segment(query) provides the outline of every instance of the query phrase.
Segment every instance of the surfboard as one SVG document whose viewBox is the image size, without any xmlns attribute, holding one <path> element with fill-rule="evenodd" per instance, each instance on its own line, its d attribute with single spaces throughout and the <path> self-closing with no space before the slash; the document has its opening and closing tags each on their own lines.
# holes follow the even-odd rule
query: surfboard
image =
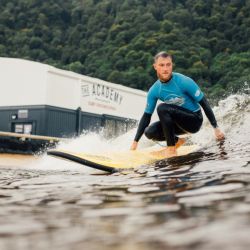
<svg viewBox="0 0 250 250">
<path fill-rule="evenodd" d="M 108 152 L 101 154 L 77 153 L 69 151 L 61 150 L 51 150 L 47 152 L 48 155 L 58 157 L 63 159 L 68 160 L 93 168 L 100 170 L 106 171 L 111 173 L 118 172 L 125 169 L 132 169 L 144 165 L 152 164 L 160 160 L 168 158 L 169 157 L 165 157 L 155 156 L 153 152 L 155 152 L 160 149 L 156 149 L 151 147 L 145 149 L 132 151 Z M 177 156 L 185 155 L 195 151 L 199 147 L 196 145 L 191 145 L 187 146 L 182 146 L 177 149 Z"/>
</svg>

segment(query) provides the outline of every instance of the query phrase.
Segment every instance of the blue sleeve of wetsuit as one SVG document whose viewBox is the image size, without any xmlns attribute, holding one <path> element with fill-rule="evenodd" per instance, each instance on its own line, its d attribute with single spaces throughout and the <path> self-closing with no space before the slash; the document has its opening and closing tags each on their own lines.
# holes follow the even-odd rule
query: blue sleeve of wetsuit
<svg viewBox="0 0 250 250">
<path fill-rule="evenodd" d="M 199 87 L 197 84 L 195 84 L 197 83 L 190 78 L 188 76 L 184 83 L 186 93 L 190 96 L 197 102 L 198 102 L 202 99 L 204 95 L 202 91 L 201 91 Z"/>
<path fill-rule="evenodd" d="M 156 106 L 157 100 L 158 100 L 157 95 L 158 87 L 157 85 L 153 85 L 150 89 L 147 95 L 147 102 L 145 110 L 145 113 L 151 114 L 153 113 Z"/>
<path fill-rule="evenodd" d="M 136 135 L 134 139 L 134 141 L 137 141 L 138 142 L 142 136 L 145 130 L 145 129 L 149 124 L 151 120 L 151 116 L 153 115 L 150 114 L 145 112 L 142 117 L 139 123 L 139 124 Z"/>
<path fill-rule="evenodd" d="M 205 96 L 203 96 L 203 97 L 200 101 L 199 103 L 202 107 L 209 121 L 214 128 L 218 127 L 216 119 L 211 107 L 207 100 Z"/>
</svg>

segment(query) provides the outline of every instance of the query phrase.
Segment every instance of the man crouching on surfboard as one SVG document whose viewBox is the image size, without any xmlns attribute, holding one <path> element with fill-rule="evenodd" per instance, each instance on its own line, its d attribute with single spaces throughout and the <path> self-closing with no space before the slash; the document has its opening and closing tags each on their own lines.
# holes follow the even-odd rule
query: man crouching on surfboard
<svg viewBox="0 0 250 250">
<path fill-rule="evenodd" d="M 219 128 L 213 112 L 209 104 L 204 95 L 198 86 L 191 78 L 179 73 L 173 72 L 173 61 L 171 55 L 163 51 L 157 54 L 154 58 L 154 62 L 153 66 L 157 73 L 158 79 L 151 87 L 147 95 L 147 105 L 138 127 L 135 137 L 130 149 L 132 150 L 136 150 L 139 141 L 144 132 L 147 138 L 158 141 L 162 141 L 166 140 L 168 146 L 156 153 L 160 156 L 167 157 L 177 156 L 177 150 L 186 140 L 177 136 L 188 133 L 195 133 L 200 130 L 203 120 L 202 113 L 200 107 L 201 106 L 214 129 L 214 133 L 217 140 L 221 140 L 224 139 L 224 133 Z M 153 112 L 154 112 L 156 105 L 158 99 L 164 102 L 157 106 L 157 112 L 159 117 L 159 121 L 155 122 L 149 126 Z"/>
</svg>

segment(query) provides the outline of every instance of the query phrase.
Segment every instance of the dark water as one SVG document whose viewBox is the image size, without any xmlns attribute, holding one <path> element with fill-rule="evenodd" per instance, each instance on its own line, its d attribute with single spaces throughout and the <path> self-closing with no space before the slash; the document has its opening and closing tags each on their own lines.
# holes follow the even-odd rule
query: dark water
<svg viewBox="0 0 250 250">
<path fill-rule="evenodd" d="M 17 166 L 9 166 L 5 161 L 0 162 L 0 250 L 7 250 L 52 249 L 56 250 L 81 249 L 112 249 L 122 250 L 175 249 L 180 250 L 184 249 L 197 250 L 224 249 L 231 250 L 250 249 L 250 139 L 249 95 L 232 96 L 222 102 L 214 109 L 220 123 L 227 136 L 225 142 L 217 143 L 213 138 L 210 126 L 205 122 L 203 130 L 191 138 L 192 143 L 200 144 L 199 151 L 182 157 L 161 161 L 151 166 L 143 166 L 136 170 L 112 175 L 91 170 L 79 165 L 46 156 L 40 157 L 31 162 L 17 164 Z M 93 151 L 97 142 L 99 150 L 108 144 L 117 143 L 99 140 L 97 135 L 85 136 L 62 147 Z M 124 136 L 119 143 L 120 147 L 128 147 L 134 132 Z"/>
</svg>

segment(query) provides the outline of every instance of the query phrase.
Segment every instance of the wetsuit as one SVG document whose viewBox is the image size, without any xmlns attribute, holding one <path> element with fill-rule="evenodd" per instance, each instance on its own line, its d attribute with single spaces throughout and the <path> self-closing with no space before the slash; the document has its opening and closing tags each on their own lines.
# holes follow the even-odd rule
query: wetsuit
<svg viewBox="0 0 250 250">
<path fill-rule="evenodd" d="M 136 135 L 134 140 L 138 142 L 145 131 L 146 137 L 153 140 L 161 141 L 166 140 L 168 146 L 174 146 L 178 139 L 177 135 L 198 132 L 202 124 L 203 120 L 202 113 L 200 109 L 201 105 L 212 126 L 216 129 L 217 123 L 214 114 L 204 95 L 196 83 L 190 78 L 179 73 L 173 72 L 171 79 L 167 82 L 156 81 L 150 89 L 147 96 L 147 103 L 145 111 L 139 123 Z M 152 114 L 154 111 L 158 100 L 162 100 L 162 103 L 158 105 L 157 110 L 159 121 L 154 123 L 148 127 L 150 123 Z"/>
</svg>

